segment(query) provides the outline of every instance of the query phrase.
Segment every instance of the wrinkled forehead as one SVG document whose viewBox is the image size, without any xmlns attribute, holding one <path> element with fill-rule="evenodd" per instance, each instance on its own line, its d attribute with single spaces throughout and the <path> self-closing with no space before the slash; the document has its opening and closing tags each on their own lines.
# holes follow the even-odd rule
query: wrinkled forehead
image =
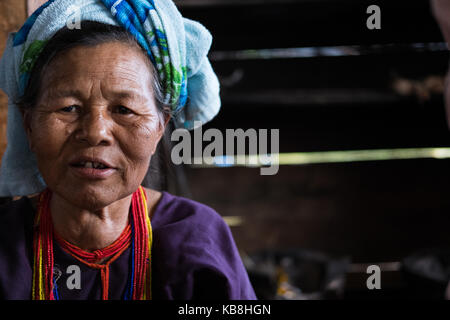
<svg viewBox="0 0 450 320">
<path fill-rule="evenodd" d="M 69 85 L 72 86 L 76 85 L 81 86 L 88 79 L 92 78 L 101 80 L 110 86 L 125 86 L 145 91 L 150 87 L 150 83 L 152 76 L 145 57 L 138 50 L 119 43 L 106 43 L 100 45 L 88 47 L 82 46 L 74 47 L 59 55 L 49 64 L 44 73 L 42 79 L 45 88 L 50 89 L 54 89 Z"/>
</svg>

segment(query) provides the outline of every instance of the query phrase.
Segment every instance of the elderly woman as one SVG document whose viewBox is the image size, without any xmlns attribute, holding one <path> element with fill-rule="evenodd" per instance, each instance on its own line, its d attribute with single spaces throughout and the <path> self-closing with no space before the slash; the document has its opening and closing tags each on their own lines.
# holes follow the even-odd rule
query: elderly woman
<svg viewBox="0 0 450 320">
<path fill-rule="evenodd" d="M 170 119 L 179 127 L 191 128 L 194 121 L 208 122 L 217 112 L 220 105 L 217 79 L 206 56 L 211 42 L 211 36 L 201 24 L 182 17 L 170 0 L 139 0 L 119 1 L 97 0 L 54 0 L 46 3 L 29 18 L 19 32 L 11 35 L 0 65 L 0 86 L 9 96 L 8 121 L 8 147 L 2 162 L 0 181 L 0 196 L 28 195 L 38 193 L 36 197 L 24 197 L 0 208 L 0 297 L 8 299 L 255 299 L 254 293 L 228 227 L 214 210 L 198 202 L 141 187 L 151 159 Z M 66 11 L 72 5 L 79 15 Z M 76 28 L 77 16 L 82 20 Z"/>
</svg>

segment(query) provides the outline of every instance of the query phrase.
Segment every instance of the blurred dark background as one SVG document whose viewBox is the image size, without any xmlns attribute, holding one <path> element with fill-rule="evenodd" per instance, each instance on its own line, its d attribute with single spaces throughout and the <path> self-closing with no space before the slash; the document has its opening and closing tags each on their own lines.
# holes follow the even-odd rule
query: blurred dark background
<svg viewBox="0 0 450 320">
<path fill-rule="evenodd" d="M 204 128 L 229 128 L 280 128 L 280 153 L 302 153 L 359 150 L 395 150 L 409 148 L 450 148 L 449 132 L 446 122 L 442 92 L 449 59 L 447 48 L 427 1 L 358 1 L 344 0 L 250 1 L 178 0 L 182 15 L 202 22 L 214 36 L 210 57 L 221 81 L 223 106 L 218 116 Z M 284 254 L 294 260 L 293 256 L 311 251 L 327 255 L 324 259 L 303 258 L 302 263 L 311 264 L 312 268 L 303 270 L 310 280 L 321 267 L 330 265 L 334 259 L 348 258 L 351 264 L 346 265 L 344 291 L 339 297 L 358 299 L 371 298 L 443 298 L 447 279 L 447 264 L 441 253 L 450 247 L 450 159 L 443 158 L 414 157 L 405 159 L 336 163 L 330 162 L 280 166 L 278 175 L 262 177 L 258 168 L 241 167 L 213 168 L 185 168 L 187 185 L 185 191 L 189 196 L 214 208 L 225 217 L 239 217 L 230 223 L 233 234 L 241 252 L 257 259 L 266 254 L 264 273 L 275 279 L 278 286 L 278 298 L 289 297 L 280 287 L 283 282 L 283 268 L 279 251 L 292 250 Z M 366 265 L 382 264 L 382 290 L 368 290 L 366 286 Z M 377 4 L 381 10 L 381 30 L 366 29 L 367 6 Z M 316 289 L 323 292 L 325 279 L 323 273 L 316 281 Z M 445 278 L 435 279 L 431 275 L 439 271 Z M 305 298 L 309 296 L 294 294 L 290 297 Z M 266 280 L 255 276 L 262 284 Z"/>
</svg>

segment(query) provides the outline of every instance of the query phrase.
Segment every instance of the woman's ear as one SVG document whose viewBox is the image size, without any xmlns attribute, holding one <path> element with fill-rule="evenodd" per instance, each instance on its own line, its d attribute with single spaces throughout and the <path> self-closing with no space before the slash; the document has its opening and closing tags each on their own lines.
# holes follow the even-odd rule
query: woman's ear
<svg viewBox="0 0 450 320">
<path fill-rule="evenodd" d="M 169 114 L 165 115 L 164 124 L 164 131 L 165 129 L 167 126 L 167 125 L 171 118 L 171 116 L 172 115 Z"/>
<path fill-rule="evenodd" d="M 152 155 L 156 152 L 156 148 L 164 133 L 171 118 L 171 115 L 169 114 L 165 114 L 165 115 L 161 117 L 161 119 L 159 127 L 157 133 L 155 142 L 154 147 L 152 151 Z"/>
<path fill-rule="evenodd" d="M 32 136 L 31 116 L 32 112 L 28 109 L 19 108 L 22 115 L 23 123 L 23 124 L 29 145 L 30 150 L 33 151 Z"/>
</svg>

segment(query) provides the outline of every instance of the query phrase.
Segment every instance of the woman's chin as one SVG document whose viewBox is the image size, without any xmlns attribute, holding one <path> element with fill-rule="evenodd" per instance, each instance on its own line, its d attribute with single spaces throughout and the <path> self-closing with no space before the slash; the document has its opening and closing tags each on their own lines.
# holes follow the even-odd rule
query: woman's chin
<svg viewBox="0 0 450 320">
<path fill-rule="evenodd" d="M 92 211 L 99 210 L 125 197 L 120 191 L 117 185 L 106 185 L 99 183 L 89 183 L 91 184 L 71 185 L 75 187 L 66 187 L 63 189 L 51 190 L 55 193 L 60 194 L 58 195 L 73 205 L 79 208 Z"/>
</svg>

